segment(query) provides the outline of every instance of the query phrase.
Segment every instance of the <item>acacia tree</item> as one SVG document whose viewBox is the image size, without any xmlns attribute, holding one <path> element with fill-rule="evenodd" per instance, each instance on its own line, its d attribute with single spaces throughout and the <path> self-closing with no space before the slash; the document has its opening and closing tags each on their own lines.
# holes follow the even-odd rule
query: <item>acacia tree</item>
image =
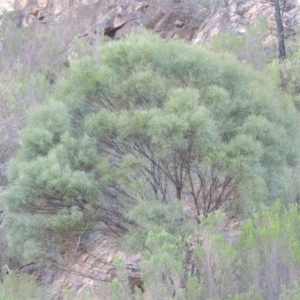
<svg viewBox="0 0 300 300">
<path fill-rule="evenodd" d="M 243 204 L 255 201 L 268 201 L 279 196 L 283 186 L 282 176 L 286 167 L 297 162 L 299 149 L 298 116 L 291 99 L 275 90 L 271 81 L 243 66 L 230 55 L 215 55 L 200 47 L 188 45 L 181 41 L 167 42 L 148 32 L 104 45 L 99 57 L 87 57 L 74 64 L 66 77 L 60 84 L 54 97 L 31 113 L 28 126 L 21 132 L 21 149 L 9 172 L 10 186 L 4 194 L 7 213 L 5 225 L 9 233 L 10 243 L 18 250 L 35 256 L 45 249 L 45 245 L 51 246 L 54 254 L 60 249 L 53 249 L 60 232 L 63 236 L 96 228 L 120 235 L 125 233 L 135 220 L 125 218 L 126 212 L 142 201 L 150 203 L 154 201 L 167 205 L 180 201 L 197 218 L 219 208 L 227 201 L 236 200 Z"/>
</svg>

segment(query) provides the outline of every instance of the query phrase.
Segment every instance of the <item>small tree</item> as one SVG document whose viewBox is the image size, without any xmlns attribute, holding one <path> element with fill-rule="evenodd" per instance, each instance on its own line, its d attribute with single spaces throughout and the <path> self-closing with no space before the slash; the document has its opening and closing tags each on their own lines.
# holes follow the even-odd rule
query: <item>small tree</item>
<svg viewBox="0 0 300 300">
<path fill-rule="evenodd" d="M 181 41 L 166 42 L 148 32 L 116 42 L 109 43 L 101 48 L 101 56 L 94 58 L 87 57 L 72 66 L 68 75 L 61 83 L 53 100 L 31 112 L 28 125 L 21 133 L 21 149 L 17 158 L 10 168 L 10 187 L 5 193 L 4 198 L 7 212 L 6 227 L 10 234 L 10 242 L 22 251 L 33 249 L 35 254 L 45 248 L 45 236 L 49 245 L 53 245 L 52 238 L 57 239 L 57 232 L 67 233 L 93 229 L 94 225 L 119 235 L 125 233 L 134 221 L 124 217 L 124 213 L 140 201 L 156 201 L 167 205 L 179 201 L 197 221 L 199 215 L 206 215 L 232 200 L 239 200 L 242 205 L 251 201 L 267 201 L 279 196 L 283 186 L 281 179 L 287 166 L 297 163 L 299 137 L 298 132 L 298 116 L 291 100 L 285 94 L 280 94 L 268 80 L 244 66 L 230 55 L 215 55 L 200 47 L 188 45 Z M 42 248 L 33 247 L 34 242 Z"/>
</svg>

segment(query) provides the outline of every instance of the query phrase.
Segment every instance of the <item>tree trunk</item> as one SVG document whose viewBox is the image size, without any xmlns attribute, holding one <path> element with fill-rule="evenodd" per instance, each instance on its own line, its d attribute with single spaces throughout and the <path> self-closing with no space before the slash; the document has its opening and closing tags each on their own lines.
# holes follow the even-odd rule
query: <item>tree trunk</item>
<svg viewBox="0 0 300 300">
<path fill-rule="evenodd" d="M 284 32 L 282 20 L 279 0 L 273 0 L 275 8 L 275 13 L 277 29 L 278 40 L 279 60 L 283 61 L 286 57 L 285 44 L 284 36 Z"/>
</svg>

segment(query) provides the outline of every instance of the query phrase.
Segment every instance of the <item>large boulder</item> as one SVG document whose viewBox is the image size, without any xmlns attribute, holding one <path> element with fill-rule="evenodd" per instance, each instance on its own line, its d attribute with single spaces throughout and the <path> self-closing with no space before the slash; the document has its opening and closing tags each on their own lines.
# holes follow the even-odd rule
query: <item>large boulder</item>
<svg viewBox="0 0 300 300">
<path fill-rule="evenodd" d="M 267 20 L 269 27 L 270 33 L 276 31 L 275 13 L 274 8 L 273 1 L 269 0 L 263 0 L 259 1 L 255 0 L 229 0 L 227 5 L 218 10 L 215 14 L 211 14 L 203 23 L 193 43 L 196 44 L 201 44 L 210 40 L 212 36 L 216 35 L 223 32 L 233 31 L 242 34 L 246 32 L 245 28 L 255 22 L 260 21 Z M 283 8 L 283 14 L 282 16 L 285 29 L 285 34 L 287 38 L 296 34 L 296 28 L 300 22 L 299 13 L 300 1 L 292 0 L 287 0 L 285 5 Z"/>
<path fill-rule="evenodd" d="M 199 4 L 171 3 L 139 2 L 134 2 L 129 4 L 121 4 L 110 7 L 98 7 L 99 16 L 94 25 L 89 27 L 82 35 L 92 40 L 95 34 L 99 34 L 100 29 L 106 35 L 112 38 L 119 38 L 130 34 L 136 32 L 142 28 L 146 28 L 159 34 L 161 37 L 169 39 L 182 38 L 189 41 L 194 39 L 202 23 L 207 17 L 209 14 L 208 10 L 203 6 Z"/>
</svg>

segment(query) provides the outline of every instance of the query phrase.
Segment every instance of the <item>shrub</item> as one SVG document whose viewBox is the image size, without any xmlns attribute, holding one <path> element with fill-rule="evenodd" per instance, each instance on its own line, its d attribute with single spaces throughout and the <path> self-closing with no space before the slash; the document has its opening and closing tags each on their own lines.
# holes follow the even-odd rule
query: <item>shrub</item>
<svg viewBox="0 0 300 300">
<path fill-rule="evenodd" d="M 54 247 L 60 232 L 62 240 L 71 234 L 93 229 L 94 224 L 115 234 L 122 235 L 137 222 L 127 219 L 125 213 L 141 201 L 155 201 L 167 205 L 180 201 L 188 210 L 188 214 L 197 220 L 200 215 L 206 215 L 234 199 L 245 209 L 249 203 L 268 202 L 279 196 L 283 189 L 282 178 L 287 167 L 297 163 L 299 144 L 298 115 L 289 97 L 277 91 L 269 80 L 242 65 L 230 55 L 215 55 L 200 47 L 188 45 L 181 41 L 166 42 L 152 34 L 145 32 L 120 41 L 108 43 L 101 50 L 100 57 L 86 57 L 73 64 L 67 76 L 60 84 L 54 96 L 45 104 L 30 112 L 28 126 L 20 133 L 21 148 L 16 159 L 11 165 L 9 174 L 10 186 L 3 195 L 7 212 L 5 225 L 10 235 L 9 242 L 19 251 L 25 253 L 54 255 L 44 250 L 51 245 L 56 256 L 60 252 Z"/>
</svg>

